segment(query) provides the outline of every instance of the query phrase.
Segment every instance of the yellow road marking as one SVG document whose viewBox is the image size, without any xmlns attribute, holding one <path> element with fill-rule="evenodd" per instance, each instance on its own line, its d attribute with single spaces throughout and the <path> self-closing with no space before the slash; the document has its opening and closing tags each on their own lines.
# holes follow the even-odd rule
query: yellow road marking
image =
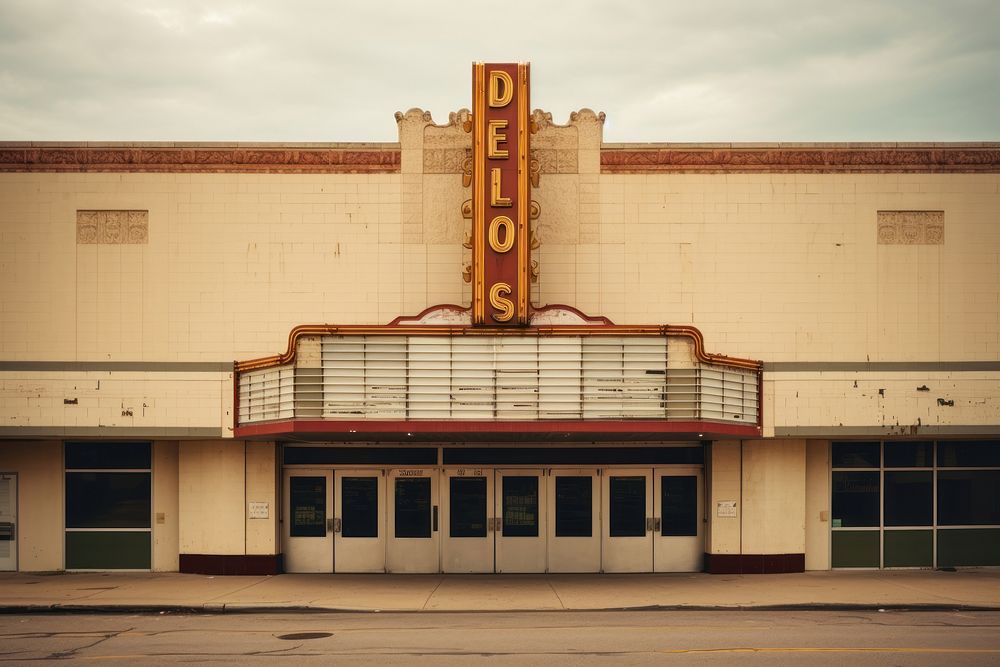
<svg viewBox="0 0 1000 667">
<path fill-rule="evenodd" d="M 1000 648 L 973 649 L 967 648 L 930 648 L 908 647 L 735 647 L 731 648 L 677 649 L 659 649 L 658 653 L 676 654 L 697 653 L 773 653 L 796 652 L 825 652 L 834 653 L 867 652 L 918 653 L 956 653 L 987 654 L 1000 653 Z"/>
</svg>

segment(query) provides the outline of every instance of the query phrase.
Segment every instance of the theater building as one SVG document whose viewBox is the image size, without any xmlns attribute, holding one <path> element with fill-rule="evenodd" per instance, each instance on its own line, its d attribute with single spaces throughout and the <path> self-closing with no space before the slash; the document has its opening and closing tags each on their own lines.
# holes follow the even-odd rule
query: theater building
<svg viewBox="0 0 1000 667">
<path fill-rule="evenodd" d="M 612 144 L 602 141 L 603 115 L 583 108 L 562 124 L 530 106 L 529 68 L 518 64 L 473 65 L 472 105 L 439 124 L 419 108 L 396 114 L 399 142 L 343 144 L 138 144 L 0 143 L 0 571 L 145 570 L 225 574 L 295 572 L 667 572 L 760 573 L 853 568 L 1000 566 L 1000 144 Z"/>
</svg>

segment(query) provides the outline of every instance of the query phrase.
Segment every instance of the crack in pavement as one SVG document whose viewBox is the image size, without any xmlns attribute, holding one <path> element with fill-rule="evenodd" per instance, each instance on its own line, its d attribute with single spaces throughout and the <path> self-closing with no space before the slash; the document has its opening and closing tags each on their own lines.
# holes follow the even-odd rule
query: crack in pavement
<svg viewBox="0 0 1000 667">
<path fill-rule="evenodd" d="M 134 628 L 128 628 L 124 630 L 103 633 L 103 635 L 93 643 L 71 649 L 67 651 L 62 651 L 51 653 L 43 659 L 52 660 L 67 659 L 77 657 L 77 653 L 97 646 L 132 630 Z"/>
</svg>

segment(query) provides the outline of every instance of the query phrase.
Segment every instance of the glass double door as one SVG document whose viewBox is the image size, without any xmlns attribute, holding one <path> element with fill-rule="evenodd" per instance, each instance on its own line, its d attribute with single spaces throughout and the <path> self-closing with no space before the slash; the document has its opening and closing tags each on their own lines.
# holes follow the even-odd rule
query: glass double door
<svg viewBox="0 0 1000 667">
<path fill-rule="evenodd" d="M 289 572 L 390 572 L 419 573 L 439 571 L 438 508 L 438 475 L 436 470 L 413 468 L 390 469 L 309 470 L 305 469 L 286 470 L 283 527 L 285 570 Z"/>
<path fill-rule="evenodd" d="M 701 468 L 665 468 L 607 469 L 602 478 L 602 572 L 668 572 L 701 571 L 704 549 L 703 526 L 703 496 Z"/>
<path fill-rule="evenodd" d="M 404 468 L 388 469 L 286 470 L 283 526 L 286 572 L 512 573 L 567 572 L 673 572 L 701 570 L 704 549 L 703 488 L 701 468 L 467 468 Z"/>
<path fill-rule="evenodd" d="M 546 511 L 546 493 L 544 471 L 540 469 L 461 468 L 444 470 L 445 499 L 443 510 L 442 570 L 447 573 L 491 573 L 544 572 L 546 568 L 546 544 L 548 517 Z"/>
</svg>

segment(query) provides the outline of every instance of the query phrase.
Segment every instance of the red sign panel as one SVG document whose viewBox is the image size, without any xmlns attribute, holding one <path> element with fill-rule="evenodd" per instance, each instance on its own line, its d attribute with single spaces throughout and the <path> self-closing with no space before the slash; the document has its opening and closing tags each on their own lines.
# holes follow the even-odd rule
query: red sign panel
<svg viewBox="0 0 1000 667">
<path fill-rule="evenodd" d="M 528 186 L 529 118 L 529 64 L 491 64 L 475 63 L 473 67 L 474 94 L 473 105 L 473 211 L 472 248 L 473 324 L 488 326 L 526 326 L 529 319 L 529 210 L 530 198 Z"/>
</svg>

